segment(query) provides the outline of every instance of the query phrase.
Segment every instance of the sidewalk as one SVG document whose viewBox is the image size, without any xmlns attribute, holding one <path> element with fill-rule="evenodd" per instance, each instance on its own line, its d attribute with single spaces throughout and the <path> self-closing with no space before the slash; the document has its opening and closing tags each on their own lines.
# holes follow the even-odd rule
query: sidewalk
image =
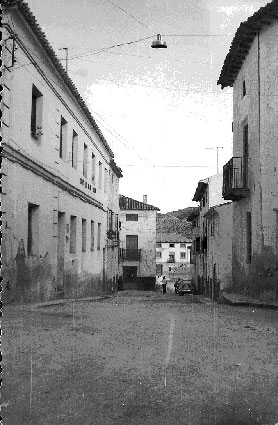
<svg viewBox="0 0 278 425">
<path fill-rule="evenodd" d="M 61 306 L 66 304 L 82 302 L 92 302 L 108 298 L 110 298 L 113 294 L 109 295 L 107 295 L 91 297 L 83 298 L 77 298 L 59 299 L 55 300 L 36 303 L 24 304 L 19 305 L 25 310 L 29 310 L 33 311 L 39 309 L 37 308 L 42 308 L 54 306 Z"/>
<path fill-rule="evenodd" d="M 258 307 L 265 308 L 278 309 L 278 300 L 264 300 L 238 294 L 233 294 L 222 293 L 221 297 L 220 298 L 220 303 L 223 303 L 236 306 L 245 306 Z"/>
</svg>

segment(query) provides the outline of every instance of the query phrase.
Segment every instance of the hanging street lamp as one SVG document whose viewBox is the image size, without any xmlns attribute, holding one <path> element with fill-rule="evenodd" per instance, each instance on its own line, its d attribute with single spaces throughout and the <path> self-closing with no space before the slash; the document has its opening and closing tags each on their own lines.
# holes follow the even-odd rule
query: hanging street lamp
<svg viewBox="0 0 278 425">
<path fill-rule="evenodd" d="M 154 40 L 151 45 L 152 48 L 167 48 L 166 42 L 163 42 L 161 39 L 161 35 L 159 34 L 157 34 L 157 40 Z"/>
</svg>

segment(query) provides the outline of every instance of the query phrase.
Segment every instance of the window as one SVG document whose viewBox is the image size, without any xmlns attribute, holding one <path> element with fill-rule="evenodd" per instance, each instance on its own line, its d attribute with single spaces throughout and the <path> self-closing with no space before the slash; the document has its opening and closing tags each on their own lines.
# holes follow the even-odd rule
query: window
<svg viewBox="0 0 278 425">
<path fill-rule="evenodd" d="M 215 232 L 215 225 L 214 218 L 211 222 L 210 227 L 210 232 L 211 236 L 214 236 Z"/>
<path fill-rule="evenodd" d="M 101 190 L 102 187 L 102 164 L 103 163 L 99 162 L 99 172 L 98 185 Z"/>
<path fill-rule="evenodd" d="M 113 215 L 114 215 L 112 210 L 108 210 L 108 230 L 111 231 L 113 230 Z"/>
<path fill-rule="evenodd" d="M 206 199 L 204 195 L 202 199 L 203 207 L 206 205 Z"/>
<path fill-rule="evenodd" d="M 156 252 L 156 258 L 162 258 L 162 253 L 160 252 Z"/>
<path fill-rule="evenodd" d="M 181 243 L 180 246 L 180 248 L 186 248 L 186 244 L 185 243 Z"/>
<path fill-rule="evenodd" d="M 107 193 L 108 179 L 108 171 L 105 167 L 104 174 L 104 192 Z"/>
<path fill-rule="evenodd" d="M 88 156 L 88 148 L 86 144 L 84 144 L 83 159 L 83 175 L 86 179 L 87 177 L 87 172 Z"/>
<path fill-rule="evenodd" d="M 175 261 L 175 255 L 170 253 L 169 254 L 169 261 L 170 263 L 174 263 Z"/>
<path fill-rule="evenodd" d="M 82 252 L 86 252 L 87 233 L 87 221 L 86 219 L 82 219 Z"/>
<path fill-rule="evenodd" d="M 100 250 L 101 244 L 101 223 L 98 223 L 98 227 L 97 242 L 97 250 Z"/>
<path fill-rule="evenodd" d="M 248 186 L 248 159 L 249 151 L 248 132 L 248 124 L 245 124 L 243 127 L 243 182 L 244 188 L 247 188 Z"/>
<path fill-rule="evenodd" d="M 180 254 L 180 258 L 183 259 L 187 258 L 186 257 L 186 253 L 185 252 L 181 252 Z"/>
<path fill-rule="evenodd" d="M 138 235 L 126 235 L 126 249 L 138 249 Z"/>
<path fill-rule="evenodd" d="M 242 89 L 242 96 L 243 98 L 246 94 L 246 84 L 245 80 L 243 80 Z"/>
<path fill-rule="evenodd" d="M 92 183 L 95 184 L 96 174 L 96 159 L 94 154 L 92 151 Z"/>
<path fill-rule="evenodd" d="M 76 169 L 77 168 L 77 164 L 78 148 L 78 137 L 77 133 L 73 130 L 72 139 L 72 156 L 71 160 L 72 164 L 72 167 Z"/>
<path fill-rule="evenodd" d="M 76 251 L 76 216 L 70 216 L 70 253 L 75 253 Z"/>
<path fill-rule="evenodd" d="M 67 122 L 61 115 L 60 132 L 60 139 L 59 156 L 64 160 L 66 160 L 67 140 Z"/>
<path fill-rule="evenodd" d="M 91 251 L 94 251 L 94 221 L 91 220 Z"/>
<path fill-rule="evenodd" d="M 246 262 L 250 264 L 251 263 L 252 255 L 252 229 L 251 212 L 247 212 L 246 215 L 246 248 L 247 246 L 246 253 Z"/>
<path fill-rule="evenodd" d="M 42 100 L 43 98 L 41 93 L 37 88 L 37 87 L 33 85 L 32 88 L 32 96 L 31 117 L 31 135 L 33 139 L 39 140 L 41 135 L 42 135 Z"/>
<path fill-rule="evenodd" d="M 174 243 L 170 243 L 169 246 L 170 248 L 174 248 L 175 246 L 175 244 Z"/>
<path fill-rule="evenodd" d="M 138 221 L 138 214 L 126 214 L 126 221 Z"/>
<path fill-rule="evenodd" d="M 27 248 L 27 254 L 30 255 L 37 255 L 39 250 L 39 206 L 31 203 L 28 203 L 28 227 Z"/>
<path fill-rule="evenodd" d="M 161 248 L 162 246 L 162 244 L 160 243 L 156 243 L 156 247 Z"/>
</svg>

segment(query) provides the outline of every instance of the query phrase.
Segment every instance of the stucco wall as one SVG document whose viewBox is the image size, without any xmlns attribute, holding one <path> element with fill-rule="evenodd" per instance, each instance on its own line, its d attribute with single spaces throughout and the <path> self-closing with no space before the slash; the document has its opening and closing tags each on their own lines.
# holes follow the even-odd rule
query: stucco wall
<svg viewBox="0 0 278 425">
<path fill-rule="evenodd" d="M 238 291 L 243 291 L 263 296 L 268 293 L 274 297 L 278 290 L 278 258 L 277 237 L 278 179 L 278 146 L 277 142 L 278 124 L 278 99 L 276 95 L 278 84 L 277 64 L 278 60 L 278 47 L 277 43 L 278 29 L 278 23 L 272 23 L 269 27 L 265 27 L 255 39 L 234 84 L 234 156 L 242 156 L 243 152 L 242 133 L 243 124 L 248 122 L 249 137 L 248 184 L 250 192 L 245 198 L 234 203 L 234 248 L 233 269 L 234 285 Z M 252 259 L 250 264 L 246 260 L 247 241 L 246 228 L 246 214 L 249 210 L 252 215 Z M 246 83 L 246 96 L 242 97 L 242 89 L 243 79 Z"/>
<path fill-rule="evenodd" d="M 184 242 L 185 246 L 185 248 L 181 247 L 181 243 L 174 243 L 174 247 L 170 247 L 168 242 L 161 242 L 161 247 L 157 247 L 156 250 L 157 252 L 161 252 L 161 258 L 157 257 L 156 260 L 157 264 L 163 263 L 167 263 L 169 259 L 169 255 L 172 254 L 175 256 L 175 263 L 189 263 L 190 261 L 190 251 L 191 243 L 188 243 Z M 180 254 L 185 252 L 185 258 L 181 258 Z"/>
<path fill-rule="evenodd" d="M 233 207 L 231 203 L 225 205 L 217 206 L 214 208 L 215 214 L 208 221 L 208 236 L 207 271 L 208 279 L 216 280 L 220 290 L 222 291 L 231 285 L 232 277 L 232 244 L 233 222 Z M 210 231 L 213 227 L 214 231 Z"/>
<path fill-rule="evenodd" d="M 3 121 L 3 201 L 4 225 L 2 255 L 3 253 L 4 297 L 8 299 L 36 300 L 54 298 L 58 284 L 57 267 L 57 231 L 58 212 L 65 213 L 63 225 L 64 257 L 63 288 L 65 296 L 79 296 L 109 291 L 116 287 L 116 277 L 118 273 L 118 249 L 107 240 L 107 209 L 113 210 L 115 216 L 118 212 L 118 190 L 119 182 L 114 170 L 109 166 L 112 153 L 104 144 L 72 94 L 51 63 L 32 32 L 15 9 L 11 11 L 12 18 L 6 14 L 5 21 L 9 22 L 18 37 L 15 53 L 16 62 L 11 66 L 11 38 L 4 46 L 4 61 L 10 68 L 4 70 L 3 77 L 4 86 Z M 28 255 L 27 250 L 28 218 L 28 202 L 39 206 L 39 236 L 38 249 L 35 255 Z M 41 127 L 38 138 L 31 137 L 31 121 L 32 89 L 34 85 L 41 92 L 42 115 Z M 70 215 L 77 216 L 77 231 L 76 254 L 69 254 L 69 225 Z M 64 145 L 65 155 L 60 159 L 60 133 L 61 115 L 67 122 L 67 131 Z M 85 253 L 81 248 L 81 219 L 87 219 L 87 245 Z M 76 167 L 72 166 L 72 142 L 73 130 L 78 136 Z M 95 251 L 90 250 L 90 229 L 91 219 L 95 224 Z M 84 143 L 88 148 L 87 178 L 83 174 Z M 98 222 L 102 225 L 100 249 L 96 246 Z M 95 180 L 92 179 L 92 152 L 95 156 L 96 166 Z M 103 163 L 103 171 L 100 186 L 98 178 L 98 162 Z M 104 190 L 104 179 L 105 167 L 108 175 L 107 190 Z M 9 37 L 9 32 L 5 30 L 5 39 Z M 32 57 L 35 58 L 36 64 L 32 64 Z"/>
<path fill-rule="evenodd" d="M 141 258 L 140 262 L 126 261 L 123 265 L 138 266 L 138 277 L 147 277 L 149 276 L 156 277 L 156 211 L 148 210 L 120 210 L 121 231 L 120 232 L 120 245 L 122 248 L 126 248 L 126 235 L 138 235 L 138 249 L 141 250 Z M 138 221 L 126 221 L 126 214 L 138 214 Z"/>
</svg>

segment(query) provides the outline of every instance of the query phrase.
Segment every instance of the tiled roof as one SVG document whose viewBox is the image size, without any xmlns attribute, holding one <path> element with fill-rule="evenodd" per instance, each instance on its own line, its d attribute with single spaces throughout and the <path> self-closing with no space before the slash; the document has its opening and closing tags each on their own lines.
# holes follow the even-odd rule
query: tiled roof
<svg viewBox="0 0 278 425">
<path fill-rule="evenodd" d="M 217 211 L 216 209 L 220 207 L 230 205 L 232 206 L 233 202 L 229 201 L 229 202 L 216 205 L 210 208 L 204 215 L 205 218 L 210 218 L 219 213 Z"/>
<path fill-rule="evenodd" d="M 111 149 L 92 115 L 91 114 L 86 104 L 82 98 L 73 82 L 63 67 L 50 44 L 47 39 L 44 33 L 37 22 L 35 17 L 32 13 L 27 3 L 22 0 L 3 0 L 2 5 L 4 9 L 14 9 L 18 8 L 24 18 L 30 27 L 42 46 L 45 52 L 58 72 L 60 76 L 69 89 L 86 116 L 102 142 L 105 148 L 113 159 L 114 155 Z"/>
<path fill-rule="evenodd" d="M 237 30 L 233 40 L 231 44 L 229 52 L 226 57 L 217 84 L 220 84 L 222 89 L 225 87 L 232 86 L 255 38 L 262 28 L 269 25 L 273 22 L 278 20 L 278 0 L 274 0 L 261 8 L 244 22 L 242 22 Z"/>
<path fill-rule="evenodd" d="M 166 243 L 191 243 L 192 241 L 186 236 L 180 234 L 174 233 L 157 233 L 156 240 L 156 242 L 161 243 L 165 242 Z"/>
<path fill-rule="evenodd" d="M 194 196 L 192 200 L 198 202 L 202 197 L 208 185 L 208 179 L 206 179 L 198 182 L 198 185 L 195 192 Z"/>
<path fill-rule="evenodd" d="M 133 199 L 122 195 L 119 195 L 119 205 L 121 210 L 153 210 L 160 211 L 160 209 L 151 205 Z"/>
</svg>

